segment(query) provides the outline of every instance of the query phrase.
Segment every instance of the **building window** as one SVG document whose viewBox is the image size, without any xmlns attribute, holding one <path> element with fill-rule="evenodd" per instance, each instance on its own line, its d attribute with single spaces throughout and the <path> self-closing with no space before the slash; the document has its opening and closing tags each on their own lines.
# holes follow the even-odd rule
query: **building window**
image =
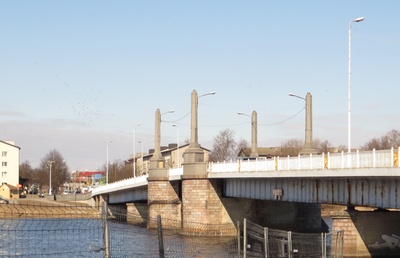
<svg viewBox="0 0 400 258">
<path fill-rule="evenodd" d="M 2 176 L 3 178 L 7 178 L 7 172 L 2 172 Z"/>
<path fill-rule="evenodd" d="M 7 162 L 2 162 L 2 167 L 7 167 Z"/>
<path fill-rule="evenodd" d="M 7 157 L 7 151 L 3 151 L 2 153 L 2 157 Z"/>
</svg>

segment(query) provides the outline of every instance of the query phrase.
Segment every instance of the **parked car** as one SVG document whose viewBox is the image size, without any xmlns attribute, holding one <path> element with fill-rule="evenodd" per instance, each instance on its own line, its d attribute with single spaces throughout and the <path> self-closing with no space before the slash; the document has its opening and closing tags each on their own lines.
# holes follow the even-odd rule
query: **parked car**
<svg viewBox="0 0 400 258">
<path fill-rule="evenodd" d="M 9 201 L 6 199 L 0 196 L 0 204 L 9 204 Z"/>
</svg>

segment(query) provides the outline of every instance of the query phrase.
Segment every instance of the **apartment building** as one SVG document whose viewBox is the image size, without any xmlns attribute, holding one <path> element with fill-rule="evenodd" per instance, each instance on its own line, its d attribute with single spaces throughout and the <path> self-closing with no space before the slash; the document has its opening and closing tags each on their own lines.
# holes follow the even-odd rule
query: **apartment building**
<svg viewBox="0 0 400 258">
<path fill-rule="evenodd" d="M 0 141 L 0 154 L 1 152 L 0 159 L 0 179 L 1 185 L 5 184 L 14 186 L 15 188 L 19 183 L 19 174 L 20 152 L 20 147 L 16 146 L 13 141 Z"/>
</svg>

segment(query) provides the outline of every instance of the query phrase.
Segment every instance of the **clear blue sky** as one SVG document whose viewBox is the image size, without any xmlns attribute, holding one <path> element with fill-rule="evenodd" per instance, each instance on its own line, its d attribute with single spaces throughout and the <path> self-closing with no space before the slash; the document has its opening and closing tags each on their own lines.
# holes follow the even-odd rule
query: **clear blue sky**
<svg viewBox="0 0 400 258">
<path fill-rule="evenodd" d="M 250 114 L 254 109 L 258 115 L 258 140 L 261 147 L 277 146 L 290 139 L 304 139 L 304 112 L 282 123 L 304 108 L 304 100 L 287 96 L 290 91 L 304 97 L 308 91 L 313 95 L 313 137 L 328 141 L 334 146 L 347 145 L 348 26 L 351 20 L 361 16 L 366 20 L 352 25 L 352 79 L 351 83 L 352 147 L 361 146 L 373 137 L 379 137 L 393 129 L 399 130 L 400 60 L 400 1 L 147 1 L 37 1 L 0 1 L 0 8 L 0 140 L 14 140 L 21 149 L 21 162 L 28 160 L 34 168 L 39 165 L 41 159 L 53 149 L 60 151 L 71 170 L 100 169 L 106 162 L 106 141 L 113 141 L 109 146 L 109 161 L 128 159 L 133 151 L 133 131 L 135 127 L 136 141 L 144 141 L 144 151 L 154 147 L 154 117 L 157 107 L 163 112 L 174 109 L 176 113 L 163 115 L 161 130 L 162 145 L 176 142 L 178 137 L 181 144 L 190 137 L 190 103 L 192 90 L 196 89 L 199 95 L 212 91 L 217 94 L 199 99 L 199 141 L 202 146 L 211 149 L 214 137 L 225 129 L 233 129 L 237 141 L 244 139 L 251 142 L 250 117 L 236 115 L 238 111 Z M 136 143 L 136 151 L 141 152 L 141 144 Z"/>
</svg>

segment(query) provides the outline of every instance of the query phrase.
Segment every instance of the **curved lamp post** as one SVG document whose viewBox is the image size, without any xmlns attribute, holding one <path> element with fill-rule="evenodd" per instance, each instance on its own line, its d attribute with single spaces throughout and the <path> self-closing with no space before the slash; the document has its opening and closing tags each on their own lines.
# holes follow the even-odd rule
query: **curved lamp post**
<svg viewBox="0 0 400 258">
<path fill-rule="evenodd" d="M 351 43 L 352 27 L 352 23 L 355 22 L 359 22 L 364 21 L 364 17 L 359 17 L 349 22 L 348 41 L 349 39 L 348 46 L 348 153 L 351 153 Z"/>
<path fill-rule="evenodd" d="M 52 175 L 52 164 L 56 163 L 55 162 L 54 160 L 52 161 L 49 160 L 47 163 L 49 164 L 49 195 L 53 194 L 52 193 L 52 187 L 51 183 Z"/>
<path fill-rule="evenodd" d="M 136 177 L 136 141 L 135 137 L 136 139 L 135 127 L 136 127 L 140 126 L 140 123 L 136 124 L 136 126 L 134 126 L 133 131 L 133 177 Z"/>
<path fill-rule="evenodd" d="M 112 140 L 108 141 L 102 141 L 106 143 L 106 185 L 108 185 L 109 169 L 109 160 L 108 162 L 109 154 L 108 156 L 109 148 L 109 144 L 112 143 Z"/>
</svg>

